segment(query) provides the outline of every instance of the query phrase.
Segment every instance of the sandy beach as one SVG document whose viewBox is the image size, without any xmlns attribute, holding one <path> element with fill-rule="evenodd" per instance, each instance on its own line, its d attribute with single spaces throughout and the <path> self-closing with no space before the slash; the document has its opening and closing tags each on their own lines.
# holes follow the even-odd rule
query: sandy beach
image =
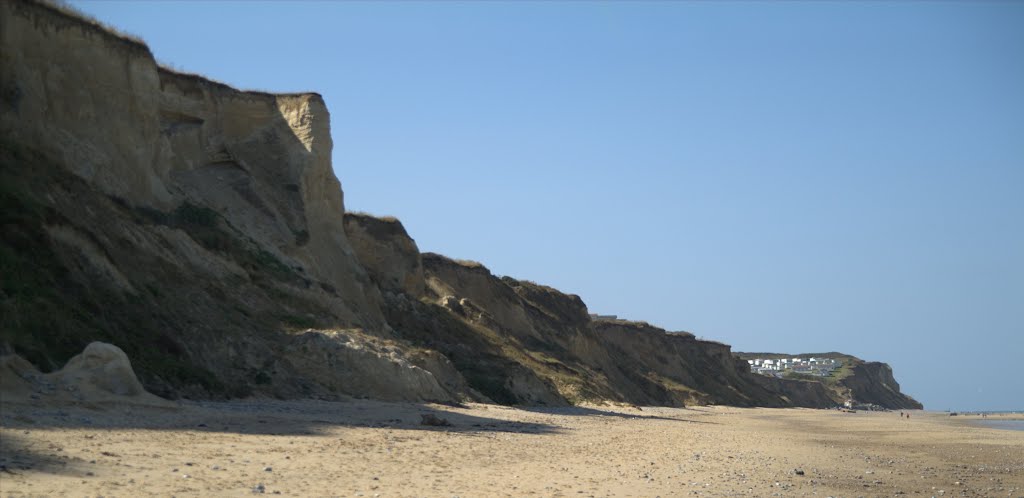
<svg viewBox="0 0 1024 498">
<path fill-rule="evenodd" d="M 45 406 L 5 403 L 2 411 L 0 489 L 4 496 L 249 496 L 262 493 L 295 496 L 644 496 L 1024 496 L 1024 432 L 976 428 L 969 419 L 918 411 L 905 420 L 896 412 L 846 412 L 797 409 L 582 407 L 558 409 L 522 409 L 489 405 L 459 407 L 355 400 L 347 402 L 265 402 L 191 403 L 172 408 L 125 406 Z M 449 425 L 422 425 L 424 415 Z"/>
</svg>

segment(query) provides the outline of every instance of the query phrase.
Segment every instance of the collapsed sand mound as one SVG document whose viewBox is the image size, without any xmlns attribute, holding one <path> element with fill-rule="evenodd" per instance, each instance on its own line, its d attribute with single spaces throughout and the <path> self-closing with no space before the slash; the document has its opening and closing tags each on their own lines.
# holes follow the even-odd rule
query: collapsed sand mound
<svg viewBox="0 0 1024 498">
<path fill-rule="evenodd" d="M 439 355 L 413 354 L 397 345 L 354 330 L 310 330 L 294 337 L 293 343 L 285 350 L 286 357 L 305 377 L 310 378 L 338 392 L 354 396 L 371 397 L 389 401 L 408 400 L 443 402 L 457 402 L 457 398 L 441 384 L 445 381 L 455 389 L 465 389 L 457 384 L 461 381 L 461 377 L 452 365 Z M 433 368 L 437 375 L 425 368 Z"/>
<path fill-rule="evenodd" d="M 27 361 L 16 355 L 0 356 L 0 390 L 4 402 L 21 401 L 84 402 L 121 402 L 165 406 L 171 406 L 173 403 L 146 392 L 136 376 L 127 355 L 117 346 L 100 342 L 92 342 L 81 353 L 70 359 L 61 370 L 47 374 L 41 373 Z"/>
</svg>

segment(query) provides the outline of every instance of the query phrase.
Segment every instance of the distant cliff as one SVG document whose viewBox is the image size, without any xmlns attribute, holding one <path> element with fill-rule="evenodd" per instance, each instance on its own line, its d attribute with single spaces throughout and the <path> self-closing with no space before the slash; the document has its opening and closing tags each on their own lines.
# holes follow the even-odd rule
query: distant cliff
<svg viewBox="0 0 1024 498">
<path fill-rule="evenodd" d="M 855 365 L 850 375 L 840 380 L 839 384 L 848 391 L 851 399 L 863 403 L 870 403 L 893 409 L 922 409 L 923 405 L 911 397 L 900 392 L 900 388 L 893 375 L 891 367 L 887 364 L 879 362 L 862 362 Z"/>
<path fill-rule="evenodd" d="M 900 392 L 900 388 L 893 375 L 891 367 L 887 364 L 879 362 L 867 362 L 854 356 L 836 352 L 791 354 L 787 353 L 744 353 L 736 353 L 741 360 L 792 358 L 817 358 L 834 359 L 842 364 L 827 377 L 817 378 L 795 374 L 784 374 L 788 379 L 780 379 L 764 376 L 762 382 L 771 383 L 798 378 L 820 382 L 826 389 L 830 398 L 837 404 L 841 404 L 848 400 L 858 403 L 869 403 L 893 409 L 920 409 L 924 407 L 913 398 Z"/>
<path fill-rule="evenodd" d="M 241 91 L 201 77 L 160 68 L 145 45 L 60 8 L 28 0 L 0 2 L 0 227 L 0 354 L 16 352 L 44 371 L 54 371 L 94 340 L 116 344 L 129 356 L 145 388 L 164 397 L 220 398 L 256 395 L 331 399 L 349 395 L 412 401 L 474 400 L 527 405 L 562 405 L 589 401 L 678 406 L 689 404 L 830 407 L 837 403 L 837 386 L 799 379 L 770 379 L 755 374 L 723 344 L 637 322 L 591 319 L 582 299 L 536 283 L 493 275 L 484 265 L 421 252 L 398 220 L 345 212 L 341 187 L 332 170 L 329 113 L 317 93 L 279 94 Z M 904 400 L 888 369 L 863 362 L 841 386 L 865 401 L 896 407 Z"/>
</svg>

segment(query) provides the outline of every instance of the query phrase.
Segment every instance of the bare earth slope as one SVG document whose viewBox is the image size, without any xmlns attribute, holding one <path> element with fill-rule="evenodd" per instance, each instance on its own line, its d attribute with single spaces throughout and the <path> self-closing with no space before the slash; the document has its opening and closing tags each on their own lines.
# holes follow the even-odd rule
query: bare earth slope
<svg viewBox="0 0 1024 498">
<path fill-rule="evenodd" d="M 163 397 L 201 399 L 247 397 L 342 399 L 350 396 L 419 402 L 488 401 L 505 404 L 560 406 L 590 401 L 673 406 L 714 403 L 750 406 L 830 407 L 838 402 L 823 383 L 759 378 L 726 345 L 636 322 L 592 321 L 581 298 L 539 284 L 495 275 L 481 265 L 421 252 L 399 221 L 345 212 L 341 187 L 332 170 L 329 113 L 317 93 L 275 94 L 242 91 L 200 77 L 159 68 L 147 46 L 51 5 L 27 0 L 0 1 L 0 227 L 0 355 L 16 353 L 44 372 L 54 372 L 94 340 L 114 344 L 127 353 L 145 390 Z M 903 401 L 890 371 L 863 366 L 843 384 L 862 401 L 897 407 Z"/>
</svg>

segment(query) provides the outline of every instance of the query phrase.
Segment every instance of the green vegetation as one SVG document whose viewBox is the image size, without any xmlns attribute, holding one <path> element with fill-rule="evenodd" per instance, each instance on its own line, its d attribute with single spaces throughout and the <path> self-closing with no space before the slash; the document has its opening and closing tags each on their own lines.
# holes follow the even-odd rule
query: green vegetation
<svg viewBox="0 0 1024 498">
<path fill-rule="evenodd" d="M 824 382 L 828 385 L 833 386 L 837 385 L 839 382 L 853 374 L 853 370 L 856 364 L 862 362 L 862 361 L 853 357 L 846 357 L 845 359 L 841 359 L 842 363 L 840 367 L 833 370 L 830 375 L 824 378 L 818 378 L 818 380 Z"/>
<path fill-rule="evenodd" d="M 160 307 L 153 301 L 159 293 L 155 287 L 146 293 L 124 295 L 100 285 L 92 285 L 76 276 L 73 257 L 69 260 L 56 254 L 46 230 L 47 226 L 72 224 L 40 194 L 50 187 L 71 191 L 81 189 L 80 180 L 63 172 L 46 158 L 36 153 L 5 142 L 0 142 L 0 223 L 4 234 L 0 244 L 0 349 L 9 349 L 24 357 L 43 371 L 57 370 L 93 340 L 114 343 L 127 353 L 144 383 L 160 395 L 159 385 L 198 386 L 212 393 L 241 394 L 241 389 L 224 385 L 208 371 L 190 362 L 180 344 L 168 334 L 169 330 L 156 325 L 150 311 Z M 106 209 L 116 209 L 116 203 L 111 202 Z M 103 209 L 102 205 L 91 205 L 98 211 Z"/>
<path fill-rule="evenodd" d="M 190 226 L 212 228 L 216 228 L 221 215 L 209 208 L 197 206 L 187 202 L 185 202 L 175 209 L 174 214 L 174 219 L 184 226 Z"/>
<path fill-rule="evenodd" d="M 825 378 L 818 376 L 790 371 L 783 372 L 783 377 L 787 379 L 808 381 L 819 382 L 823 382 Z"/>
<path fill-rule="evenodd" d="M 283 315 L 279 315 L 279 320 L 284 324 L 297 329 L 308 329 L 315 328 L 319 325 L 315 319 L 308 317 L 291 314 L 285 314 Z"/>
<path fill-rule="evenodd" d="M 87 14 L 73 6 L 64 0 L 37 0 L 38 4 L 56 14 L 65 16 L 76 20 L 81 26 L 86 26 L 103 35 L 114 37 L 123 41 L 130 45 L 135 46 L 148 52 L 148 48 L 145 43 L 139 36 L 125 32 L 117 28 L 103 22 Z"/>
<path fill-rule="evenodd" d="M 271 383 L 272 379 L 270 375 L 266 372 L 262 370 L 257 370 L 252 378 L 253 382 L 258 385 L 266 385 Z"/>
<path fill-rule="evenodd" d="M 462 322 L 446 310 L 435 304 L 416 301 L 405 301 L 400 306 L 393 303 L 384 309 L 387 321 L 403 339 L 419 347 L 438 351 L 445 355 L 463 376 L 470 387 L 497 403 L 511 405 L 520 402 L 506 384 L 508 378 L 516 372 L 523 372 L 527 370 L 521 364 L 508 357 L 503 349 L 504 340 L 491 330 Z"/>
<path fill-rule="evenodd" d="M 396 217 L 388 215 L 380 216 L 374 215 L 366 212 L 360 211 L 346 211 L 345 215 L 350 216 L 364 218 L 369 218 L 388 223 L 396 223 L 400 221 Z"/>
<path fill-rule="evenodd" d="M 188 233 L 191 238 L 206 249 L 223 254 L 247 270 L 254 272 L 266 272 L 275 279 L 292 283 L 299 283 L 303 279 L 292 269 L 271 253 L 259 247 L 251 241 L 244 241 L 239 231 L 233 227 L 216 211 L 210 208 L 196 205 L 189 202 L 184 202 L 169 213 L 145 207 L 133 208 L 137 222 L 162 225 L 180 229 Z"/>
</svg>

